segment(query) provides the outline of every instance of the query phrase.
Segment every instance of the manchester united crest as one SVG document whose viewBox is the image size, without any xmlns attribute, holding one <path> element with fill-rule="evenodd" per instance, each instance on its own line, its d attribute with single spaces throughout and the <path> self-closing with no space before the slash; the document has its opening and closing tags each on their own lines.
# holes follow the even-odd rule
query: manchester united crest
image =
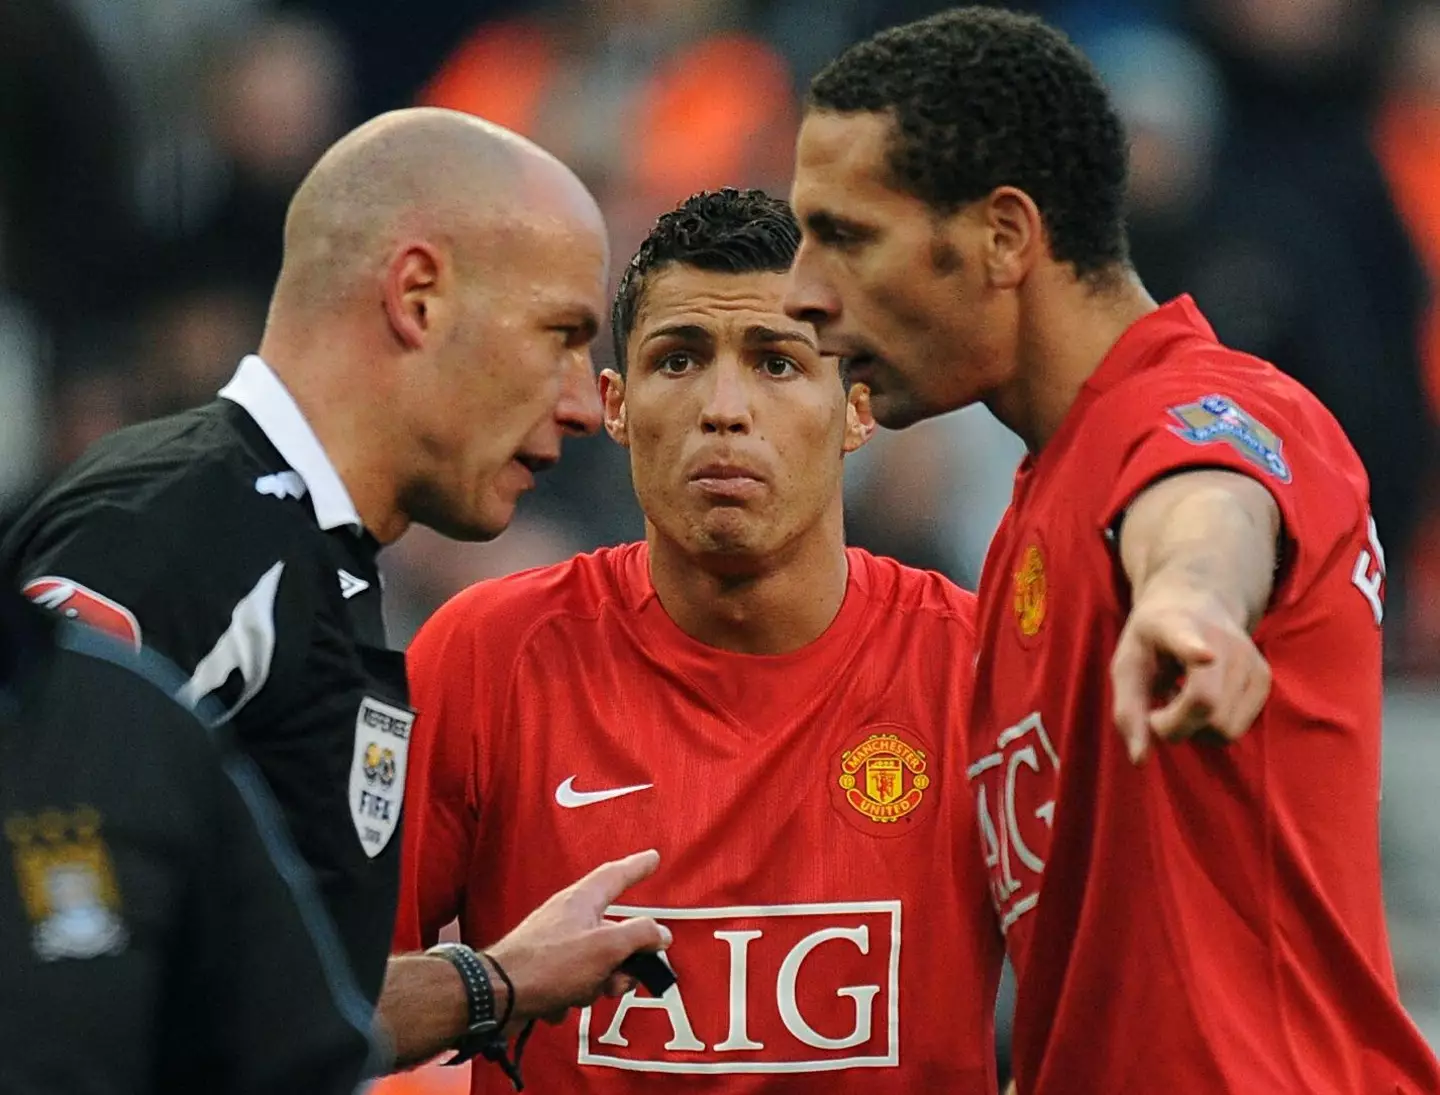
<svg viewBox="0 0 1440 1095">
<path fill-rule="evenodd" d="M 868 820 L 878 824 L 890 824 L 908 816 L 919 806 L 930 783 L 926 753 L 912 746 L 895 733 L 876 733 L 869 736 L 864 742 L 842 754 L 839 781 L 848 804 Z"/>
<path fill-rule="evenodd" d="M 1030 638 L 1038 633 L 1045 619 L 1047 599 L 1047 582 L 1043 556 L 1038 543 L 1032 542 L 1023 551 L 1019 564 L 1013 574 L 1013 599 L 1014 611 L 1018 626 L 1023 636 Z"/>
</svg>

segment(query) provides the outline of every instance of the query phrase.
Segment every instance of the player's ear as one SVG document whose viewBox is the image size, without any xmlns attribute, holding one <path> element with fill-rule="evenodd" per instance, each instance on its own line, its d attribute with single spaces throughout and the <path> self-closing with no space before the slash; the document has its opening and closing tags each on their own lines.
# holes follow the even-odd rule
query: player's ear
<svg viewBox="0 0 1440 1095">
<path fill-rule="evenodd" d="M 870 405 L 870 391 L 867 385 L 856 383 L 849 386 L 847 398 L 845 434 L 842 449 L 845 454 L 853 453 L 866 443 L 874 433 L 877 427 Z"/>
<path fill-rule="evenodd" d="M 395 251 L 385 269 L 382 296 L 387 319 L 398 342 L 407 350 L 419 349 L 440 318 L 441 294 L 445 273 L 443 260 L 435 247 L 426 241 L 406 241 Z"/>
<path fill-rule="evenodd" d="M 984 218 L 984 241 L 983 260 L 987 279 L 993 288 L 1014 289 L 1020 285 L 1043 252 L 1045 243 L 1043 219 L 1033 199 L 1022 190 L 1007 185 L 996 188 L 978 207 Z"/>
<path fill-rule="evenodd" d="M 612 439 L 622 446 L 628 448 L 628 434 L 626 424 L 625 380 L 616 370 L 607 368 L 601 372 L 599 380 L 601 398 L 604 406 L 604 419 L 606 431 Z"/>
</svg>

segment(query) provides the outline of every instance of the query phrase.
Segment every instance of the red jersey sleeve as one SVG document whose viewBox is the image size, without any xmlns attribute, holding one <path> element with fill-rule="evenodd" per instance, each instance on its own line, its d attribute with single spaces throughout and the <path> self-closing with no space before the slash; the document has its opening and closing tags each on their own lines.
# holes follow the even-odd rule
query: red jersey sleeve
<svg viewBox="0 0 1440 1095">
<path fill-rule="evenodd" d="M 459 915 L 478 827 L 479 803 L 477 740 L 481 722 L 490 715 L 483 688 L 494 679 L 484 662 L 472 610 L 477 589 L 470 589 L 446 604 L 422 627 L 406 653 L 412 704 L 417 712 L 410 749 L 403 822 L 401 880 L 393 947 L 397 954 L 435 944 L 440 929 Z"/>
<path fill-rule="evenodd" d="M 1227 353 L 1139 374 L 1117 389 L 1111 412 L 1091 428 L 1103 429 L 1123 449 L 1118 472 L 1102 513 L 1101 530 L 1112 529 L 1141 492 L 1159 479 L 1180 471 L 1215 468 L 1247 476 L 1264 485 L 1277 503 L 1283 522 L 1285 574 L 1278 601 L 1296 596 L 1319 574 L 1330 555 L 1362 525 L 1368 505 L 1368 482 L 1362 467 L 1335 420 L 1314 397 L 1287 378 L 1244 357 Z"/>
</svg>

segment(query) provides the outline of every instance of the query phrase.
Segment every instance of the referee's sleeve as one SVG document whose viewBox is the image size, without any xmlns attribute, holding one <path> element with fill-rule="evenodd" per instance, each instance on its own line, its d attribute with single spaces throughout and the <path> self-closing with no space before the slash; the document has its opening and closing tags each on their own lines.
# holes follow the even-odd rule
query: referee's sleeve
<svg viewBox="0 0 1440 1095">
<path fill-rule="evenodd" d="M 274 675 L 285 645 L 277 617 L 285 586 L 291 599 L 305 604 L 290 615 L 304 621 L 310 607 L 303 581 L 287 580 L 290 567 L 275 536 L 258 527 L 245 541 L 227 540 L 204 522 L 183 514 L 172 500 L 149 511 L 104 503 L 82 513 L 42 513 L 14 563 L 18 586 L 33 602 L 126 642 L 158 653 L 183 669 L 185 678 L 177 694 L 190 708 L 211 694 L 221 699 L 220 715 L 230 718 L 254 698 Z M 291 640 L 290 647 L 303 648 L 303 641 Z"/>
<path fill-rule="evenodd" d="M 54 503 L 28 520 L 24 543 L 6 542 L 6 578 L 33 601 L 65 618 L 111 635 L 137 650 L 144 640 L 179 664 L 186 660 L 169 640 L 155 644 L 149 631 L 163 636 L 163 625 L 142 623 L 156 587 L 165 571 L 167 550 L 154 522 L 121 507 L 100 506 L 81 515 Z"/>
</svg>

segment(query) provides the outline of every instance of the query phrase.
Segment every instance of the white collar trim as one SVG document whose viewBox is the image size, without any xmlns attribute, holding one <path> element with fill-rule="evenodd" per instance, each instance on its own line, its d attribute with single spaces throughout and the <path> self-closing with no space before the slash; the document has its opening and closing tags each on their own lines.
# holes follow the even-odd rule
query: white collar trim
<svg viewBox="0 0 1440 1095">
<path fill-rule="evenodd" d="M 343 482 L 300 409 L 280 379 L 262 358 L 252 354 L 244 357 L 232 379 L 219 391 L 219 396 L 236 403 L 246 410 L 293 471 L 299 475 L 309 492 L 318 525 L 324 531 L 346 526 L 358 533 L 363 531 L 363 523 Z"/>
</svg>

